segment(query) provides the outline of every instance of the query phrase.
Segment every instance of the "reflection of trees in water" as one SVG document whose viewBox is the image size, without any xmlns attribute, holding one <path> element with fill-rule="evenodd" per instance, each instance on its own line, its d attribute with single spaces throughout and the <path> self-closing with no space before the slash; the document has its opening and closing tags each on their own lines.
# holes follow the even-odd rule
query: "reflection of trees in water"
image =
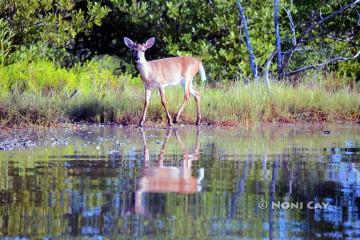
<svg viewBox="0 0 360 240">
<path fill-rule="evenodd" d="M 0 232 L 5 235 L 16 235 L 45 236 L 48 231 L 54 234 L 63 232 L 72 235 L 89 234 L 89 235 L 102 233 L 114 227 L 119 228 L 113 220 L 125 218 L 124 226 L 133 223 L 128 219 L 134 219 L 133 215 L 129 214 L 135 203 L 135 193 L 136 179 L 140 167 L 127 159 L 125 154 L 114 156 L 107 158 L 103 156 L 71 155 L 63 156 L 67 161 L 58 161 L 54 158 L 46 165 L 33 170 L 36 174 L 32 176 L 17 173 L 18 168 L 10 166 L 7 175 L 12 186 L 9 190 L 0 191 L 1 211 Z M 166 195 L 155 193 L 148 193 L 145 200 L 148 207 L 148 216 L 158 216 L 165 213 Z M 47 222 L 49 216 L 53 219 L 61 219 L 66 225 L 61 224 L 62 228 L 55 227 L 56 223 Z M 29 218 L 34 219 L 38 222 L 40 226 L 32 227 L 33 222 L 25 223 Z M 55 228 L 48 228 L 49 224 Z M 24 215 L 23 211 L 29 213 Z M 42 207 L 42 211 L 37 210 Z M 191 164 L 189 170 L 191 171 Z"/>
<path fill-rule="evenodd" d="M 218 147 L 216 143 L 209 141 L 202 144 L 199 151 L 200 161 L 193 161 L 192 170 L 205 167 L 205 176 L 201 185 L 202 193 L 187 194 L 144 192 L 142 202 L 146 215 L 135 214 L 136 193 L 139 189 L 138 183 L 145 165 L 145 155 L 142 147 L 130 153 L 120 150 L 115 156 L 69 156 L 65 161 L 52 160 L 40 163 L 33 169 L 20 168 L 14 163 L 9 162 L 6 168 L 6 173 L 1 169 L 0 185 L 0 235 L 13 236 L 17 235 L 37 237 L 52 235 L 62 236 L 97 235 L 116 236 L 123 234 L 139 237 L 149 234 L 159 234 L 166 237 L 179 236 L 189 237 L 201 233 L 201 237 L 231 235 L 258 238 L 268 237 L 273 238 L 298 236 L 299 226 L 308 233 L 299 236 L 310 238 L 331 234 L 344 236 L 344 232 L 350 229 L 342 224 L 355 225 L 358 218 L 354 209 L 359 206 L 359 178 L 357 172 L 358 155 L 347 158 L 337 159 L 334 154 L 344 155 L 344 151 L 329 151 L 323 154 L 318 152 L 295 149 L 278 155 L 266 154 L 260 156 L 252 154 L 244 155 L 231 155 Z M 307 202 L 316 199 L 320 202 L 331 200 L 334 207 L 328 211 L 298 210 L 279 211 L 259 210 L 257 205 L 260 200 L 271 201 L 272 199 L 293 202 L 298 201 Z M 164 167 L 173 166 L 180 169 L 187 152 L 188 157 L 194 145 L 190 148 L 178 146 L 181 152 L 165 151 L 165 147 L 155 154 L 149 152 L 149 166 L 159 167 L 159 159 L 163 158 Z M 175 133 L 167 145 L 177 142 Z M 286 229 L 286 233 L 280 233 L 280 229 Z"/>
<path fill-rule="evenodd" d="M 325 202 L 330 204 L 325 210 L 319 209 L 313 210 L 305 209 L 301 211 L 305 216 L 304 218 L 307 222 L 307 236 L 328 237 L 340 236 L 355 237 L 359 236 L 359 232 L 352 226 L 359 226 L 360 222 L 356 210 L 359 206 L 360 194 L 359 195 L 360 183 L 360 175 L 357 169 L 358 165 L 354 163 L 359 160 L 359 155 L 349 154 L 349 149 L 341 149 L 335 153 L 331 150 L 326 149 L 325 152 L 330 152 L 330 154 L 319 154 L 312 149 L 305 149 L 305 152 L 291 154 L 282 156 L 283 160 L 281 163 L 279 180 L 277 183 L 277 200 L 293 202 L 303 202 L 306 209 L 306 203 L 311 201 L 321 203 Z M 334 158 L 334 154 L 339 155 Z M 287 210 L 285 214 L 289 214 Z"/>
</svg>

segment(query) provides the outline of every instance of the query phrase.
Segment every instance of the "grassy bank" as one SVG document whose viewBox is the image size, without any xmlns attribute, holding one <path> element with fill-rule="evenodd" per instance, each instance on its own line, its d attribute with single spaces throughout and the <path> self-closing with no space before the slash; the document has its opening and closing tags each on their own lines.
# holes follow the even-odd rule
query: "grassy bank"
<svg viewBox="0 0 360 240">
<path fill-rule="evenodd" d="M 139 121 L 143 106 L 144 92 L 140 79 L 125 74 L 114 76 L 112 66 L 117 64 L 108 59 L 92 62 L 67 70 L 47 61 L 40 61 L 31 63 L 21 62 L 4 67 L 0 67 L 1 88 L 0 97 L 0 126 L 17 126 L 33 124 L 47 126 L 64 122 L 80 121 L 114 123 L 126 125 L 135 124 Z M 202 114 L 204 123 L 224 125 L 249 124 L 256 122 L 266 122 L 270 121 L 283 122 L 312 121 L 360 121 L 360 93 L 359 88 L 356 84 L 351 86 L 346 82 L 332 76 L 322 76 L 315 78 L 310 77 L 300 81 L 297 85 L 286 83 L 273 83 L 270 90 L 265 85 L 245 84 L 238 82 L 230 84 L 219 84 L 216 88 L 208 85 L 196 87 L 200 90 L 202 97 Z M 154 90 L 148 114 L 148 122 L 159 123 L 166 123 L 166 117 L 160 102 L 158 93 Z M 182 103 L 183 97 L 183 90 L 179 87 L 167 88 L 166 94 L 170 112 L 174 115 Z M 196 118 L 195 114 L 196 108 L 192 99 L 185 109 L 182 119 L 184 123 L 193 123 Z"/>
</svg>

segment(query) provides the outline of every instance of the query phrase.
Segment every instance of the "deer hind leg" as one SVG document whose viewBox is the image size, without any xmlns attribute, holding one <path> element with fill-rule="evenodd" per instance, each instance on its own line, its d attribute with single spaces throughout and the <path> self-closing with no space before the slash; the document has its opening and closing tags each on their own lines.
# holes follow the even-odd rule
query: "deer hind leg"
<svg viewBox="0 0 360 240">
<path fill-rule="evenodd" d="M 188 88 L 187 84 L 192 81 L 188 81 L 185 79 L 181 81 L 181 84 L 184 90 L 185 95 L 183 103 L 178 111 L 175 116 L 174 123 L 180 122 L 179 121 L 180 117 L 189 98 L 190 93 L 189 89 L 187 94 L 187 90 Z"/>
<path fill-rule="evenodd" d="M 194 97 L 196 104 L 197 112 L 197 116 L 196 125 L 199 125 L 201 121 L 200 99 L 200 93 L 195 90 L 192 83 L 192 79 L 189 79 L 191 80 L 181 82 L 184 89 L 185 93 L 184 101 L 182 105 L 177 113 L 175 118 L 174 121 L 175 123 L 179 121 L 180 115 L 181 115 L 188 100 L 190 95 L 194 96 Z"/>
<path fill-rule="evenodd" d="M 175 123 L 179 122 L 180 116 L 182 113 L 187 102 L 187 99 L 184 99 L 183 103 L 180 108 L 178 112 L 177 112 L 175 116 L 174 123 Z"/>
<path fill-rule="evenodd" d="M 161 102 L 166 112 L 167 117 L 168 121 L 168 125 L 171 126 L 172 124 L 172 119 L 170 114 L 166 106 L 166 103 L 165 92 L 164 88 L 160 87 L 159 90 L 160 95 L 161 99 Z"/>
<path fill-rule="evenodd" d="M 200 101 L 200 93 L 196 91 L 193 87 L 193 86 L 191 82 L 190 89 L 190 94 L 195 97 L 194 98 L 196 103 L 197 115 L 196 125 L 199 125 L 201 122 L 201 118 Z"/>
</svg>

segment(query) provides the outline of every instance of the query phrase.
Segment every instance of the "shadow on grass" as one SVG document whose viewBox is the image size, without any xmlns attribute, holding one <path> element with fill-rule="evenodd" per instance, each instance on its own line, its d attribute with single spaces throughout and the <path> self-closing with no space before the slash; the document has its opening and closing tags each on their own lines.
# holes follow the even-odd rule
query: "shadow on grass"
<svg viewBox="0 0 360 240">
<path fill-rule="evenodd" d="M 66 108 L 66 114 L 69 118 L 71 120 L 76 122 L 85 121 L 94 123 L 99 122 L 116 122 L 116 111 L 115 107 L 95 98 L 88 98 L 77 100 L 71 101 Z"/>
</svg>

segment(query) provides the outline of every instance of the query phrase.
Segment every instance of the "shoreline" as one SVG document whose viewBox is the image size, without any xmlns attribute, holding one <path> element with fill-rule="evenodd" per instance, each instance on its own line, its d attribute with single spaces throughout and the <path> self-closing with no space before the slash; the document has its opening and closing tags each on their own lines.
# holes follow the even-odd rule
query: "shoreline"
<svg viewBox="0 0 360 240">
<path fill-rule="evenodd" d="M 41 146 L 51 146 L 67 145 L 68 143 L 66 139 L 70 136 L 82 133 L 95 133 L 103 129 L 113 129 L 117 132 L 119 128 L 123 131 L 136 133 L 141 129 L 149 131 L 166 131 L 170 129 L 182 131 L 209 131 L 209 130 L 237 132 L 245 132 L 249 133 L 253 130 L 258 131 L 278 131 L 299 130 L 304 133 L 308 132 L 312 133 L 317 131 L 325 136 L 331 136 L 333 133 L 332 129 L 355 127 L 360 127 L 360 123 L 356 122 L 313 122 L 281 123 L 277 122 L 259 123 L 248 125 L 227 126 L 213 125 L 207 125 L 175 124 L 173 126 L 169 127 L 159 124 L 150 125 L 148 122 L 144 127 L 139 127 L 136 125 L 132 125 L 124 126 L 116 124 L 101 124 L 80 122 L 78 123 L 72 123 L 60 124 L 56 126 L 46 127 L 0 128 L 0 152 L 18 150 L 30 149 Z"/>
<path fill-rule="evenodd" d="M 193 120 L 185 121 L 181 121 L 177 123 L 174 123 L 170 126 L 168 126 L 165 118 L 162 122 L 156 121 L 149 121 L 151 120 L 145 122 L 144 128 L 155 128 L 164 129 L 180 127 L 199 127 L 203 126 L 216 127 L 243 127 L 247 128 L 260 125 L 260 126 L 276 124 L 287 125 L 315 125 L 338 124 L 344 125 L 351 124 L 360 124 L 360 118 L 355 118 L 357 119 L 349 120 L 340 119 L 333 121 L 319 120 L 310 120 L 284 119 L 280 119 L 280 121 L 266 121 L 243 123 L 245 122 L 231 120 L 217 121 L 202 121 L 200 125 L 196 125 Z M 137 123 L 131 122 L 127 124 L 121 124 L 122 121 L 118 122 L 104 122 L 82 121 L 68 121 L 70 122 L 55 123 L 45 124 L 47 125 L 28 123 L 22 123 L 18 125 L 0 125 L 0 130 L 15 129 L 48 129 L 65 128 L 69 126 L 71 128 L 76 125 L 99 126 L 110 126 L 128 128 L 140 128 Z"/>
</svg>

